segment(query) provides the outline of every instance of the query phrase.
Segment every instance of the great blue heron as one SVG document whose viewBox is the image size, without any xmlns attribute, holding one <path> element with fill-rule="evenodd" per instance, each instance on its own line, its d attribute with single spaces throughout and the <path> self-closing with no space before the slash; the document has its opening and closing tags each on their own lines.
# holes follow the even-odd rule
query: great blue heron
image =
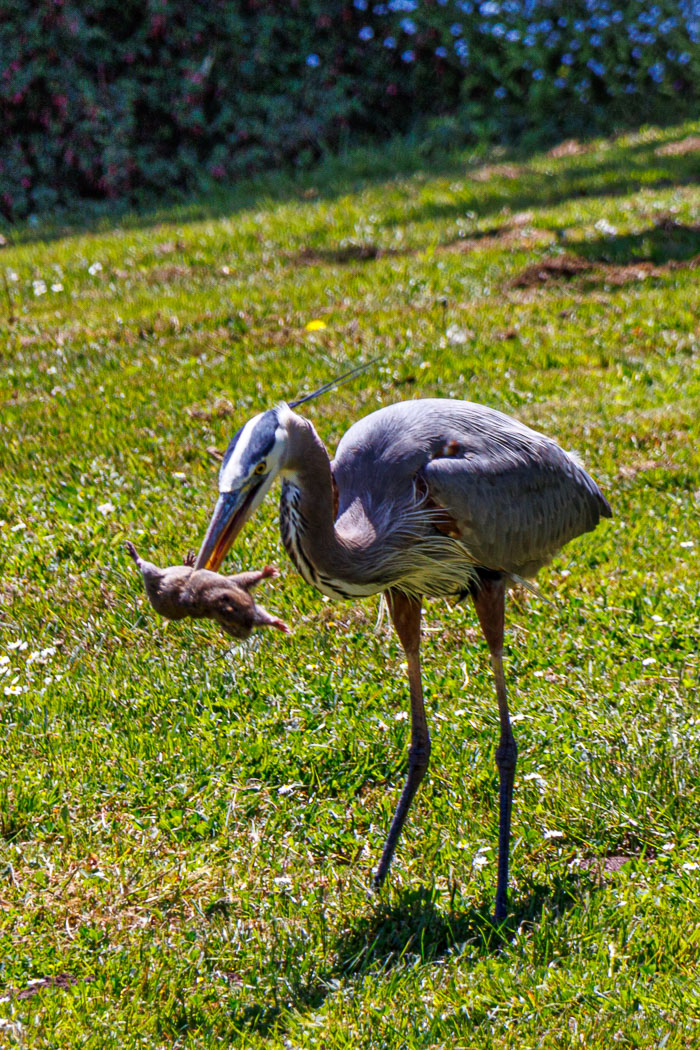
<svg viewBox="0 0 700 1050">
<path fill-rule="evenodd" d="M 428 768 L 430 741 L 423 700 L 419 652 L 422 597 L 471 595 L 491 655 L 500 719 L 500 741 L 495 755 L 499 774 L 499 851 L 495 917 L 506 917 L 511 811 L 517 750 L 510 724 L 502 659 L 506 586 L 515 578 L 531 578 L 566 543 L 611 515 L 609 504 L 579 462 L 550 439 L 502 413 L 479 404 L 459 400 L 425 399 L 398 403 L 374 412 L 353 425 L 341 439 L 333 463 L 312 424 L 283 403 L 250 419 L 233 438 L 222 461 L 219 480 L 220 495 L 194 567 L 217 569 L 238 533 L 280 474 L 282 481 L 280 527 L 285 548 L 304 579 L 332 599 L 351 599 L 383 592 L 407 661 L 411 711 L 411 736 L 407 776 L 373 881 L 376 888 L 383 883 L 413 797 Z"/>
</svg>

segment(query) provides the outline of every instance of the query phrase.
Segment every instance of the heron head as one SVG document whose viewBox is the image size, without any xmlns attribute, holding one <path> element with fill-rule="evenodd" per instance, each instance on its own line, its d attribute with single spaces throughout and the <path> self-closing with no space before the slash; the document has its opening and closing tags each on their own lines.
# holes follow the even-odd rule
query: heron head
<svg viewBox="0 0 700 1050">
<path fill-rule="evenodd" d="M 228 550 L 246 522 L 261 503 L 276 477 L 285 465 L 288 443 L 287 423 L 291 412 L 285 404 L 251 418 L 235 435 L 228 446 L 221 465 L 219 477 L 219 497 L 195 564 L 196 569 L 206 568 L 214 571 L 218 569 Z"/>
</svg>

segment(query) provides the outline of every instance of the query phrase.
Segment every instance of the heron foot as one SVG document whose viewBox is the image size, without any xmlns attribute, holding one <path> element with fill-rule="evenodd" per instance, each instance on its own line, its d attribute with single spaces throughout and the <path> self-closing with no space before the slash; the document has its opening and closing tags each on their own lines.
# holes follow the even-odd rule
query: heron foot
<svg viewBox="0 0 700 1050">
<path fill-rule="evenodd" d="M 372 875 L 370 882 L 370 889 L 373 893 L 377 893 L 381 891 L 385 878 L 385 873 L 380 873 L 379 867 Z"/>
<path fill-rule="evenodd" d="M 494 910 L 494 923 L 499 925 L 505 922 L 508 917 L 507 897 L 506 900 L 501 902 L 497 899 Z"/>
</svg>

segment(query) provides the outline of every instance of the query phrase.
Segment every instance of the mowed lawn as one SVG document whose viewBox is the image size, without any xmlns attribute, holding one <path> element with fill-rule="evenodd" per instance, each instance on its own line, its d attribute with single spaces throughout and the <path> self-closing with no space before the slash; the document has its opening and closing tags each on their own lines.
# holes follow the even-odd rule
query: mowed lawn
<svg viewBox="0 0 700 1050">
<path fill-rule="evenodd" d="M 88 230 L 29 225 L 0 250 L 0 1045 L 67 1050 L 74 1047 L 421 1048 L 697 1047 L 700 1041 L 700 596 L 700 326 L 700 123 L 563 147 L 538 155 L 462 153 L 436 166 L 404 146 L 353 156 L 297 179 L 269 179 L 217 198 L 142 216 L 106 214 Z M 123 541 L 160 564 L 172 564 L 201 541 L 216 494 L 217 457 L 248 416 L 375 357 L 382 359 L 350 383 L 303 408 L 331 450 L 351 421 L 383 405 L 421 396 L 467 398 L 504 410 L 577 452 L 611 501 L 615 517 L 569 545 L 538 579 L 543 597 L 518 589 L 507 603 L 507 671 L 519 755 L 513 823 L 511 916 L 500 930 L 492 922 L 497 840 L 496 707 L 486 647 L 469 604 L 427 603 L 424 636 L 424 676 L 433 742 L 432 768 L 412 811 L 385 890 L 374 896 L 367 889 L 404 775 L 409 721 L 402 653 L 376 599 L 333 605 L 301 582 L 280 547 L 275 499 L 268 500 L 226 559 L 230 571 L 276 563 L 282 574 L 258 592 L 266 606 L 295 626 L 289 637 L 270 631 L 237 648 L 210 622 L 164 623 L 149 607 Z"/>
</svg>

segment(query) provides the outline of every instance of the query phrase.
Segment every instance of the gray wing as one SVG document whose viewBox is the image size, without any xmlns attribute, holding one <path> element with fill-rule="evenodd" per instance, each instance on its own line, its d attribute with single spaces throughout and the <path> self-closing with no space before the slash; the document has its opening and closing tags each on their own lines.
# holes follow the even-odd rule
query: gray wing
<svg viewBox="0 0 700 1050">
<path fill-rule="evenodd" d="M 574 459 L 550 439 L 501 413 L 475 403 L 453 400 L 427 399 L 397 404 L 366 417 L 350 429 L 339 445 L 334 467 L 342 508 L 358 498 L 358 476 L 364 487 L 361 499 L 366 508 L 378 508 L 407 499 L 409 486 L 427 493 L 428 502 L 443 508 L 478 565 L 530 577 L 572 538 L 595 527 L 601 516 L 611 516 L 610 508 L 593 480 Z"/>
<path fill-rule="evenodd" d="M 463 456 L 433 459 L 423 470 L 431 499 L 455 521 L 458 533 L 479 565 L 527 577 L 532 576 L 564 545 L 575 537 L 596 527 L 601 516 L 610 516 L 610 509 L 593 481 L 573 459 L 556 447 L 538 451 L 527 460 L 523 455 L 517 463 L 501 450 L 482 452 L 466 450 Z"/>
</svg>

